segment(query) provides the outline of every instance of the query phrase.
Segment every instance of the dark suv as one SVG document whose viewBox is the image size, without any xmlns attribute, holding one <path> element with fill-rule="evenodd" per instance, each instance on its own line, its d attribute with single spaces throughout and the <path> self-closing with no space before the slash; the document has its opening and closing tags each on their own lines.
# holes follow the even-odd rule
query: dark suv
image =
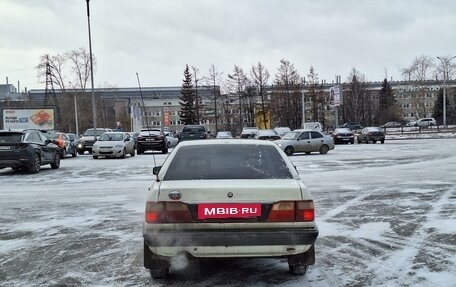
<svg viewBox="0 0 456 287">
<path fill-rule="evenodd" d="M 205 127 L 201 125 L 185 125 L 180 133 L 179 132 L 178 138 L 178 142 L 186 141 L 188 140 L 192 140 L 207 139 L 208 135 L 207 131 Z"/>
<path fill-rule="evenodd" d="M 136 138 L 136 146 L 138 155 L 143 153 L 149 150 L 156 151 L 160 151 L 164 154 L 168 153 L 168 142 L 166 137 L 163 132 L 160 128 L 151 128 L 149 129 L 142 129 Z"/>
<path fill-rule="evenodd" d="M 32 173 L 38 173 L 42 165 L 50 164 L 52 169 L 57 169 L 60 165 L 60 152 L 58 146 L 54 144 L 53 140 L 46 138 L 44 134 L 38 130 L 30 129 L 31 130 L 13 131 L 0 131 L 0 169 L 10 167 L 14 170 L 26 170 Z"/>
</svg>

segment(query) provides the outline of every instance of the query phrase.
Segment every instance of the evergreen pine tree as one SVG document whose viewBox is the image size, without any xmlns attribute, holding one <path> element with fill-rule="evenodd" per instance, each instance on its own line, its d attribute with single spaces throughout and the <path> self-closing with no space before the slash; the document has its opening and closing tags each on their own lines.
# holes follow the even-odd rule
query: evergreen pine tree
<svg viewBox="0 0 456 287">
<path fill-rule="evenodd" d="M 181 105 L 181 109 L 179 113 L 180 119 L 185 125 L 194 124 L 196 123 L 196 114 L 194 108 L 195 94 L 195 90 L 193 89 L 192 76 L 189 70 L 188 64 L 184 71 L 184 77 L 181 89 L 181 95 L 179 104 Z"/>
<path fill-rule="evenodd" d="M 440 89 L 438 93 L 437 98 L 435 101 L 433 111 L 433 117 L 436 119 L 437 123 L 443 123 L 443 89 Z M 446 96 L 447 117 L 447 123 L 448 121 L 448 109 L 450 101 L 449 100 L 448 93 Z"/>
<path fill-rule="evenodd" d="M 401 116 L 397 105 L 396 100 L 394 97 L 394 93 L 392 89 L 390 84 L 388 82 L 385 78 L 382 84 L 382 88 L 379 95 L 379 107 L 376 119 L 379 124 L 383 124 L 390 121 L 400 121 Z"/>
</svg>

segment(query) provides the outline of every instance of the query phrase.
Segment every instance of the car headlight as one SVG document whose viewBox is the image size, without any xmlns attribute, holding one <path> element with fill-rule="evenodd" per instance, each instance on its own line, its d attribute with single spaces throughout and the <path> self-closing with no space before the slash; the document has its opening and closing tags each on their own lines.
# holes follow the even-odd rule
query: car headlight
<svg viewBox="0 0 456 287">
<path fill-rule="evenodd" d="M 98 146 L 99 145 L 95 144 L 94 143 L 93 148 L 98 148 Z"/>
<path fill-rule="evenodd" d="M 282 144 L 281 143 L 277 143 L 278 146 L 281 147 L 282 147 Z"/>
<path fill-rule="evenodd" d="M 122 144 L 119 144 L 115 145 L 115 148 L 119 148 L 119 149 L 123 147 L 123 145 Z"/>
</svg>

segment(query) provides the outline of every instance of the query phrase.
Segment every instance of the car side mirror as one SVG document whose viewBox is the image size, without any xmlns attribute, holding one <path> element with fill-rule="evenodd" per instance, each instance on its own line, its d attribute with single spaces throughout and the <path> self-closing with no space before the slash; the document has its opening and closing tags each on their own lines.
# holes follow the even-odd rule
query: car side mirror
<svg viewBox="0 0 456 287">
<path fill-rule="evenodd" d="M 160 171 L 162 166 L 156 166 L 154 167 L 153 168 L 153 173 L 154 175 L 158 175 Z"/>
</svg>

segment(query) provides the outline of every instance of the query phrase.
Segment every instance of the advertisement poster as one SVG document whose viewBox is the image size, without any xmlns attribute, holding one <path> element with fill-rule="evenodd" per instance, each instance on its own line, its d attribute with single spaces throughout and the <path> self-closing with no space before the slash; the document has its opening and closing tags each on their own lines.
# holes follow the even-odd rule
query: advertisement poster
<svg viewBox="0 0 456 287">
<path fill-rule="evenodd" d="M 51 130 L 55 129 L 54 109 L 3 109 L 3 129 L 24 129 L 31 128 L 38 129 Z"/>
</svg>

